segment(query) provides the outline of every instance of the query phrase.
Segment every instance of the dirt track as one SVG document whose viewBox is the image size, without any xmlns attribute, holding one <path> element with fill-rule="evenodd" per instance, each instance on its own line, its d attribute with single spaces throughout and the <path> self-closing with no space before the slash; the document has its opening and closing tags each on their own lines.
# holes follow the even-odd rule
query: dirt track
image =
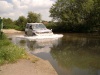
<svg viewBox="0 0 100 75">
<path fill-rule="evenodd" d="M 53 68 L 49 63 L 48 61 L 40 60 L 34 63 L 33 64 L 30 60 L 22 59 L 20 60 L 16 63 L 12 64 L 8 64 L 1 66 L 0 67 L 0 75 L 57 75 L 57 74 Z"/>
</svg>

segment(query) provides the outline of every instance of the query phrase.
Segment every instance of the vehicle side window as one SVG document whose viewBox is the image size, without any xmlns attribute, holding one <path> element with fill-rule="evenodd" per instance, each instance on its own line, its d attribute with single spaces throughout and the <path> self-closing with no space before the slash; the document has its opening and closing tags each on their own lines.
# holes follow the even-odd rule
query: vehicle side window
<svg viewBox="0 0 100 75">
<path fill-rule="evenodd" d="M 29 26 L 29 29 L 32 29 L 32 26 Z"/>
</svg>

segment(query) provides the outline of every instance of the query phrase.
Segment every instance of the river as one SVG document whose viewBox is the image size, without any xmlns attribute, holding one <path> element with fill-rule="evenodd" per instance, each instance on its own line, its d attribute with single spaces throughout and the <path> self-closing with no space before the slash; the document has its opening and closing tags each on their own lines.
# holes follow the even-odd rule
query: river
<svg viewBox="0 0 100 75">
<path fill-rule="evenodd" d="M 93 34 L 76 34 L 70 33 L 72 34 L 64 34 L 63 38 L 55 39 L 49 39 L 29 41 L 25 39 L 19 38 L 14 38 L 13 36 L 12 41 L 12 42 L 17 45 L 23 47 L 29 52 L 32 54 L 37 56 L 45 60 L 48 60 L 55 69 L 57 71 L 58 75 L 100 75 L 100 36 Z"/>
</svg>

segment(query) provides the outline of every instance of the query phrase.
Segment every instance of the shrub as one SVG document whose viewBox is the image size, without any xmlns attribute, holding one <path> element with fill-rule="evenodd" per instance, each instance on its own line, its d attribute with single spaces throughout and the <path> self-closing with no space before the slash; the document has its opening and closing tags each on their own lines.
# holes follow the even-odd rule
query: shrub
<svg viewBox="0 0 100 75">
<path fill-rule="evenodd" d="M 16 59 L 23 58 L 25 55 L 25 50 L 22 48 L 18 47 L 10 42 L 6 37 L 5 35 L 1 36 L 5 38 L 0 39 L 0 64 L 9 63 L 10 62 L 14 62 L 18 60 Z"/>
</svg>

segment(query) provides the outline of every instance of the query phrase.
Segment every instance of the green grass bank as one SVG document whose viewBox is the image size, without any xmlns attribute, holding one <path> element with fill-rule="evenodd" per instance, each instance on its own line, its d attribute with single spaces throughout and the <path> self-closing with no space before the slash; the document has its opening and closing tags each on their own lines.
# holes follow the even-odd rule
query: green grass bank
<svg viewBox="0 0 100 75">
<path fill-rule="evenodd" d="M 21 48 L 11 43 L 9 39 L 8 39 L 4 33 L 1 35 L 0 33 L 0 65 L 7 63 L 17 62 L 15 61 L 19 60 L 17 59 L 24 58 L 26 53 L 25 54 L 25 49 L 23 48 Z"/>
</svg>

